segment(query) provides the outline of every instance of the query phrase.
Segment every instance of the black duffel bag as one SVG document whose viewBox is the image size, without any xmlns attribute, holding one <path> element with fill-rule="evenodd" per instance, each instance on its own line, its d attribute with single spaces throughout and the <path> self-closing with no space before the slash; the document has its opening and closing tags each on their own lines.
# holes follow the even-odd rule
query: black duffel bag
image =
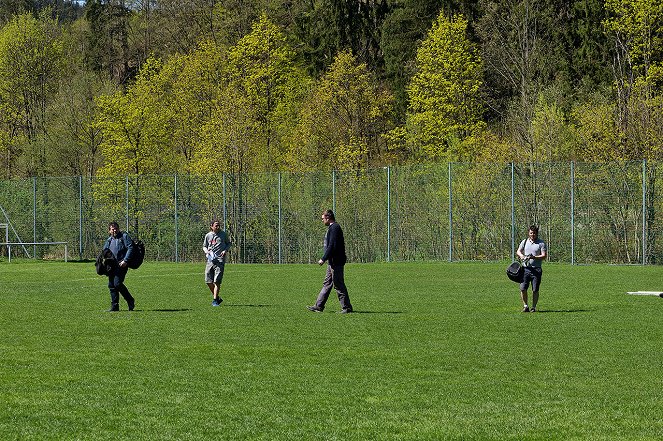
<svg viewBox="0 0 663 441">
<path fill-rule="evenodd" d="M 506 271 L 508 278 L 513 281 L 519 283 L 523 282 L 524 272 L 524 268 L 519 262 L 515 261 L 509 265 Z"/>
</svg>

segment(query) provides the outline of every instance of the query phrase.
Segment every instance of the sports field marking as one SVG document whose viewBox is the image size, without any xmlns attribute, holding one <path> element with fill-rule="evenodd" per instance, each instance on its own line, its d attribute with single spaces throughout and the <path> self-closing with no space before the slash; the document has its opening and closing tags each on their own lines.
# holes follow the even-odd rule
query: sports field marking
<svg viewBox="0 0 663 441">
<path fill-rule="evenodd" d="M 659 291 L 636 291 L 632 292 L 627 292 L 627 294 L 634 295 L 643 295 L 643 296 L 647 295 L 663 297 L 663 292 Z"/>
</svg>

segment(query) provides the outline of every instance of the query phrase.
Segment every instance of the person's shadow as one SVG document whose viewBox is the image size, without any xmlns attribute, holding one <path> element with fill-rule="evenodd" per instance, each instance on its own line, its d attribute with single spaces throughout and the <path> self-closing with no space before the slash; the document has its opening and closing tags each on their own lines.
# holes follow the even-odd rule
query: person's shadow
<svg viewBox="0 0 663 441">
<path fill-rule="evenodd" d="M 193 310 L 190 308 L 181 308 L 179 309 L 153 309 L 148 311 L 157 312 L 185 312 Z M 136 310 L 133 312 L 139 311 L 143 311 L 141 310 Z"/>
</svg>

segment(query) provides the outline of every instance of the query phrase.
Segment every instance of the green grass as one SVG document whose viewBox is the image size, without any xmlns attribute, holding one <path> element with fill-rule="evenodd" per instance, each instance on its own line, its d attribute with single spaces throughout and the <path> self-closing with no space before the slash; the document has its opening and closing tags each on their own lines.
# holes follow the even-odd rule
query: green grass
<svg viewBox="0 0 663 441">
<path fill-rule="evenodd" d="M 203 265 L 150 263 L 128 274 L 127 283 L 137 300 L 136 312 L 107 313 L 109 299 L 105 278 L 95 275 L 92 263 L 3 262 L 0 266 L 0 439 L 107 439 L 384 440 L 491 439 L 496 440 L 663 439 L 663 298 L 626 296 L 628 290 L 663 290 L 663 271 L 658 267 L 545 265 L 538 314 L 521 314 L 517 285 L 505 277 L 506 264 L 457 263 L 355 264 L 347 266 L 346 279 L 356 314 L 332 314 L 339 306 L 334 292 L 324 314 L 313 314 L 303 307 L 314 302 L 325 271 L 316 265 L 228 265 L 222 290 L 225 303 L 215 309 L 203 280 Z"/>
</svg>

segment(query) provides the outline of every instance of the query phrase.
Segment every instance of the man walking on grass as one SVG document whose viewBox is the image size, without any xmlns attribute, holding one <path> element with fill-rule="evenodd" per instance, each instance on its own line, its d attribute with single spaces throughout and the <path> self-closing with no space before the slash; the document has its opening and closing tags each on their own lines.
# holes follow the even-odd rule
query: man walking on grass
<svg viewBox="0 0 663 441">
<path fill-rule="evenodd" d="M 537 304 L 539 296 L 539 289 L 542 277 L 542 261 L 546 259 L 547 255 L 547 248 L 545 242 L 538 238 L 538 227 L 535 225 L 531 225 L 528 231 L 528 238 L 523 240 L 518 247 L 517 254 L 523 261 L 524 271 L 523 281 L 520 285 L 520 291 L 523 308 L 522 312 L 536 312 Z M 532 302 L 529 306 L 527 292 L 530 282 L 532 283 Z"/>
<path fill-rule="evenodd" d="M 225 263 L 227 252 L 231 248 L 231 243 L 226 232 L 222 231 L 218 220 L 214 220 L 210 227 L 211 231 L 206 234 L 204 238 L 203 249 L 206 257 L 205 280 L 213 296 L 212 306 L 219 306 L 223 300 L 219 294 L 221 284 L 223 279 Z"/>
<path fill-rule="evenodd" d="M 322 288 L 314 305 L 306 307 L 311 311 L 316 312 L 322 312 L 324 308 L 332 288 L 336 288 L 341 307 L 340 313 L 351 313 L 353 310 L 344 280 L 344 266 L 347 260 L 345 250 L 344 237 L 340 225 L 336 223 L 334 214 L 332 210 L 326 210 L 322 215 L 322 221 L 328 228 L 324 241 L 324 254 L 318 262 L 320 266 L 328 262 L 326 273 Z"/>
<path fill-rule="evenodd" d="M 104 245 L 103 250 L 109 249 L 118 264 L 112 265 L 112 269 L 107 275 L 109 280 L 108 284 L 111 300 L 111 304 L 109 312 L 115 312 L 119 311 L 119 298 L 121 294 L 127 303 L 129 311 L 133 311 L 135 306 L 135 300 L 124 283 L 125 278 L 128 270 L 128 263 L 131 258 L 134 251 L 133 242 L 127 233 L 121 231 L 117 222 L 114 221 L 109 223 L 109 236 Z"/>
</svg>

